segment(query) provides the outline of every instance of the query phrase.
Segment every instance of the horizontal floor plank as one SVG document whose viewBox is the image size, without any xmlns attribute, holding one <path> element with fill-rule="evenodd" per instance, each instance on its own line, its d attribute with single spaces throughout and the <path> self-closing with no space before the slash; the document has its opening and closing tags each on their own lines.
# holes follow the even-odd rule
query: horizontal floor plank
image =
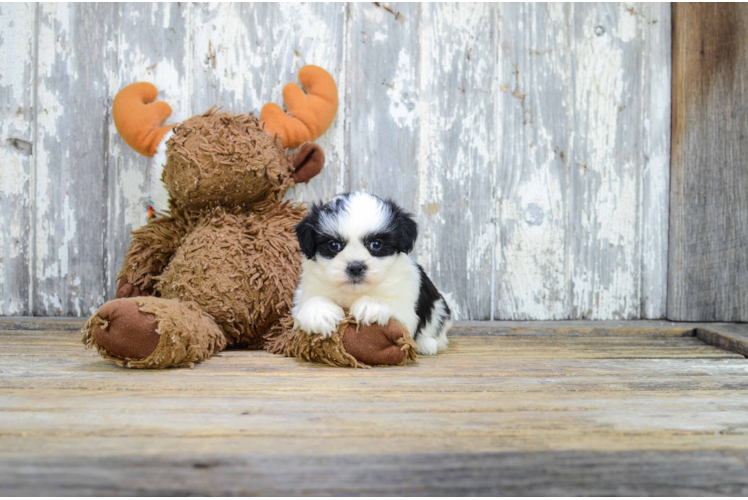
<svg viewBox="0 0 748 500">
<path fill-rule="evenodd" d="M 705 325 L 696 329 L 696 334 L 697 338 L 710 345 L 732 352 L 740 354 L 744 356 L 748 356 L 748 324 L 714 324 L 712 325 Z"/>
<path fill-rule="evenodd" d="M 10 496 L 36 494 L 57 495 L 62 492 L 72 495 L 219 495 L 364 495 L 369 496 L 402 495 L 488 495 L 492 496 L 575 495 L 671 496 L 676 495 L 748 495 L 748 476 L 745 472 L 748 455 L 746 450 L 684 451 L 584 452 L 580 451 L 479 453 L 385 454 L 381 455 L 355 454 L 324 458 L 294 455 L 272 456 L 241 453 L 228 458 L 224 455 L 184 456 L 164 456 L 145 461 L 140 457 L 95 458 L 0 461 L 0 477 L 5 478 L 3 492 Z"/>
</svg>

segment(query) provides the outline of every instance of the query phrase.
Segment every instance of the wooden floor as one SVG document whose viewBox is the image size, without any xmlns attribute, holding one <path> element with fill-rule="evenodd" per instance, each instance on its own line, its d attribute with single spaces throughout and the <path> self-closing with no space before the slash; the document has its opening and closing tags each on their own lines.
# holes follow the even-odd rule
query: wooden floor
<svg viewBox="0 0 748 500">
<path fill-rule="evenodd" d="M 743 355 L 714 347 L 701 340 L 739 350 L 747 345 L 746 325 L 701 326 L 666 323 L 538 323 L 462 324 L 455 328 L 450 351 L 408 367 L 359 370 L 333 368 L 257 352 L 228 351 L 190 370 L 140 371 L 123 369 L 106 362 L 79 344 L 78 322 L 0 319 L 0 493 L 5 495 L 316 494 L 372 495 L 473 494 L 513 495 L 580 494 L 748 495 L 748 362 Z"/>
</svg>

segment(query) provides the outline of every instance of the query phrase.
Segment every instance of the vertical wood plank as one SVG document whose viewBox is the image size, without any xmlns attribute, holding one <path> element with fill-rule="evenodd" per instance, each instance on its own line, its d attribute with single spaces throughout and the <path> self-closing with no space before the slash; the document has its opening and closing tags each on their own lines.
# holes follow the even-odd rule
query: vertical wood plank
<svg viewBox="0 0 748 500">
<path fill-rule="evenodd" d="M 297 82 L 298 69 L 307 64 L 314 64 L 325 68 L 337 82 L 340 104 L 338 113 L 332 127 L 317 141 L 326 153 L 326 164 L 322 173 L 307 185 L 300 185 L 290 191 L 288 196 L 300 201 L 328 198 L 346 189 L 344 126 L 346 117 L 345 100 L 346 83 L 345 56 L 346 4 L 298 4 L 215 4 L 193 5 L 192 21 L 194 25 L 193 55 L 194 101 L 195 113 L 203 112 L 215 104 L 236 113 L 251 112 L 258 114 L 263 104 L 270 102 L 282 103 L 282 87 L 289 82 Z"/>
<path fill-rule="evenodd" d="M 146 223 L 149 198 L 150 171 L 148 167 L 152 159 L 141 156 L 126 145 L 118 133 L 111 117 L 111 101 L 121 88 L 138 81 L 151 81 L 159 90 L 159 99 L 169 103 L 173 112 L 168 122 L 178 122 L 191 116 L 190 103 L 190 38 L 188 22 L 189 4 L 167 3 L 124 3 L 116 5 L 112 28 L 108 42 L 108 60 L 109 74 L 105 130 L 107 135 L 106 166 L 108 170 L 108 210 L 106 218 L 106 267 L 105 284 L 108 298 L 113 298 L 116 290 L 114 281 L 122 265 L 130 240 L 130 232 Z"/>
<path fill-rule="evenodd" d="M 643 62 L 639 78 L 643 81 L 641 114 L 638 122 L 632 123 L 631 127 L 638 127 L 642 138 L 643 161 L 641 207 L 641 310 L 640 317 L 646 319 L 657 319 L 666 317 L 667 304 L 668 240 L 669 215 L 671 119 L 672 19 L 672 8 L 670 3 L 648 3 L 639 5 L 644 20 L 641 24 Z"/>
<path fill-rule="evenodd" d="M 421 6 L 412 3 L 379 5 L 368 3 L 350 4 L 350 23 L 348 45 L 347 101 L 349 128 L 346 133 L 347 161 L 350 174 L 348 187 L 350 191 L 361 190 L 384 197 L 390 197 L 414 214 L 419 214 L 418 155 L 419 103 L 419 49 L 418 38 Z"/>
<path fill-rule="evenodd" d="M 667 155 L 662 132 L 670 104 L 669 94 L 662 88 L 663 74 L 667 83 L 667 54 L 652 62 L 662 64 L 654 74 L 650 72 L 648 48 L 669 35 L 669 23 L 653 5 L 620 3 L 593 5 L 574 5 L 574 126 L 573 157 L 576 163 L 571 169 L 571 225 L 573 232 L 570 251 L 572 271 L 572 318 L 593 319 L 631 319 L 641 317 L 646 298 L 641 294 L 648 288 L 660 308 L 655 315 L 661 316 L 664 258 L 668 243 L 657 230 L 662 228 L 662 219 L 667 218 L 665 168 Z M 642 209 L 645 190 L 647 194 L 646 212 Z M 660 93 L 651 99 L 653 84 Z"/>
<path fill-rule="evenodd" d="M 670 237 L 668 292 L 668 319 L 691 321 L 748 321 L 748 170 L 748 92 L 748 47 L 745 42 L 748 35 L 748 6 L 744 4 L 675 4 L 673 14 L 673 88 Z"/>
<path fill-rule="evenodd" d="M 495 239 L 493 190 L 496 155 L 497 114 L 495 108 L 497 46 L 496 31 L 496 7 L 491 4 L 442 4 L 422 5 L 420 44 L 419 105 L 420 119 L 418 161 L 418 209 L 420 232 L 419 262 L 453 305 L 453 315 L 457 318 L 488 319 L 491 313 L 492 260 Z M 409 162 L 402 158 L 399 164 L 403 170 Z"/>
<path fill-rule="evenodd" d="M 665 169 L 667 150 L 661 139 L 670 99 L 660 80 L 653 84 L 652 65 L 659 65 L 653 76 L 666 74 L 668 53 L 644 55 L 667 35 L 668 19 L 660 19 L 661 9 L 637 4 L 593 4 L 539 5 L 501 5 L 500 12 L 501 51 L 500 55 L 501 115 L 505 117 L 500 131 L 501 147 L 499 171 L 499 235 L 495 317 L 502 319 L 628 319 L 640 317 L 646 308 L 653 317 L 661 316 L 664 293 L 663 270 L 667 241 L 661 234 L 663 218 L 667 218 Z"/>
<path fill-rule="evenodd" d="M 36 140 L 35 242 L 33 315 L 85 315 L 105 301 L 105 244 L 108 182 L 105 161 L 108 121 L 108 97 L 107 52 L 112 35 L 111 30 L 113 5 L 105 4 L 42 4 L 38 38 L 39 45 L 36 118 L 38 125 Z"/>
<path fill-rule="evenodd" d="M 640 309 L 640 271 L 639 208 L 641 194 L 640 177 L 643 166 L 640 134 L 635 133 L 643 103 L 641 95 L 644 84 L 641 79 L 641 14 L 639 5 L 609 4 L 575 4 L 571 26 L 574 54 L 572 62 L 573 116 L 573 137 L 569 159 L 570 183 L 570 217 L 571 319 L 629 319 L 638 317 Z"/>
<path fill-rule="evenodd" d="M 570 144 L 573 127 L 572 120 L 570 24 L 573 14 L 570 4 L 499 4 L 499 36 L 498 87 L 494 92 L 499 108 L 500 123 L 496 138 L 500 148 L 497 168 L 496 203 L 498 240 L 495 261 L 496 271 L 494 319 L 565 319 L 569 317 L 569 283 L 568 248 L 570 234 L 568 226 Z"/>
<path fill-rule="evenodd" d="M 33 109 L 34 87 L 34 60 L 36 17 L 37 6 L 30 4 L 2 4 L 0 8 L 0 315 L 28 315 L 30 310 L 29 299 L 30 276 L 29 271 L 31 240 L 31 179 L 33 167 L 34 143 L 34 118 Z"/>
</svg>

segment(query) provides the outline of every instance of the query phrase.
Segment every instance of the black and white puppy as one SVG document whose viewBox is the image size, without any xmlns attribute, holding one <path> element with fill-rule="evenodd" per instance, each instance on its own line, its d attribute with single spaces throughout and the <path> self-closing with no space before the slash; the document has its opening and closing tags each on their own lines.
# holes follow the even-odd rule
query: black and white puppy
<svg viewBox="0 0 748 500">
<path fill-rule="evenodd" d="M 344 308 L 361 323 L 386 325 L 391 318 L 396 319 L 411 332 L 421 354 L 433 354 L 446 349 L 448 344 L 447 333 L 451 325 L 451 313 L 447 303 L 420 266 L 407 255 L 415 245 L 418 232 L 417 224 L 410 215 L 390 200 L 385 201 L 370 194 L 357 192 L 337 196 L 328 203 L 312 205 L 310 212 L 296 227 L 297 237 L 304 257 L 300 282 L 296 292 L 292 312 L 296 327 L 311 334 L 332 335 L 345 315 Z"/>
</svg>

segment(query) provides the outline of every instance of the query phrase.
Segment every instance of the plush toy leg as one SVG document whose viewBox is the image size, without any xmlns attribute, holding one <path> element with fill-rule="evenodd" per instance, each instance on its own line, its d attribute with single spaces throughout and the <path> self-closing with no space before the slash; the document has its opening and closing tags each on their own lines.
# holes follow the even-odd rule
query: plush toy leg
<svg viewBox="0 0 748 500">
<path fill-rule="evenodd" d="M 340 325 L 337 332 L 327 339 L 319 335 L 310 335 L 300 330 L 294 330 L 292 318 L 283 318 L 278 327 L 278 333 L 269 337 L 266 348 L 271 352 L 341 367 L 367 367 L 371 365 L 403 365 L 416 359 L 417 346 L 408 333 L 399 322 L 391 319 L 387 326 L 374 325 L 366 326 L 356 324 L 352 317 L 348 317 Z"/>
<path fill-rule="evenodd" d="M 191 366 L 226 348 L 226 340 L 222 330 L 216 325 L 215 321 L 194 303 L 153 297 L 135 297 L 109 301 L 91 316 L 83 330 L 83 342 L 86 348 L 96 347 L 102 357 L 121 366 L 133 368 L 159 368 Z"/>
</svg>

